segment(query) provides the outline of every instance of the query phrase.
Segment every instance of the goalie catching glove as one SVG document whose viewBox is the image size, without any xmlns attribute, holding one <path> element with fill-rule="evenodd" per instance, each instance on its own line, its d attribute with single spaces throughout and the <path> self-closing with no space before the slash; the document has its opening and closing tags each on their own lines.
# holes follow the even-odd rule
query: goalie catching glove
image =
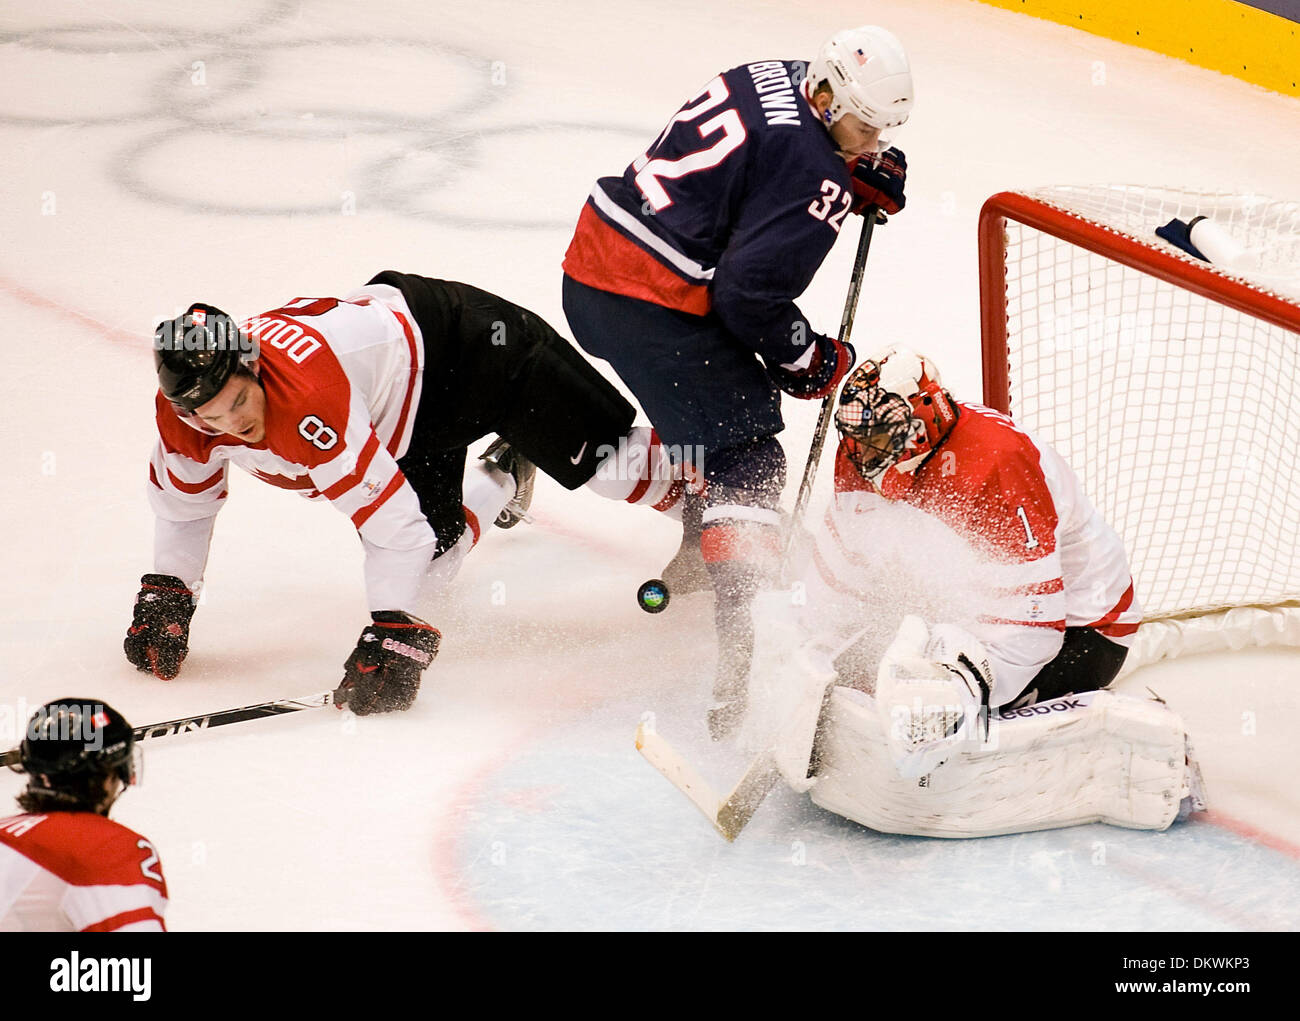
<svg viewBox="0 0 1300 1021">
<path fill-rule="evenodd" d="M 875 697 L 892 757 L 901 777 L 922 777 L 942 765 L 963 743 L 980 741 L 980 718 L 987 710 L 993 678 L 987 655 L 977 639 L 955 625 L 939 624 L 931 631 L 920 617 L 907 616 L 880 662 Z"/>
<path fill-rule="evenodd" d="M 355 649 L 345 664 L 345 678 L 333 696 L 336 704 L 346 704 L 355 714 L 360 715 L 409 709 L 417 696 L 423 671 L 431 664 L 437 653 L 441 636 L 438 630 L 420 619 L 400 611 L 377 611 L 372 614 L 372 623 L 363 629 Z"/>
<path fill-rule="evenodd" d="M 141 671 L 150 671 L 160 679 L 170 680 L 176 677 L 187 654 L 189 625 L 194 611 L 193 593 L 180 578 L 156 574 L 145 574 L 141 580 L 141 588 L 136 598 L 133 619 L 124 641 L 124 650 L 128 661 Z"/>
</svg>

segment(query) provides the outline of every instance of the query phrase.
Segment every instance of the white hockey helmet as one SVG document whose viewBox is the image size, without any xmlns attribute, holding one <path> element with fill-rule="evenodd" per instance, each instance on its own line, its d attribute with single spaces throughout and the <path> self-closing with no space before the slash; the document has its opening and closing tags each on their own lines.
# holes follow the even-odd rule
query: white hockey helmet
<svg viewBox="0 0 1300 1021">
<path fill-rule="evenodd" d="M 852 113 L 870 126 L 883 130 L 900 126 L 908 119 L 914 101 L 912 78 L 907 55 L 897 37 L 887 30 L 876 25 L 839 31 L 825 43 L 809 67 L 808 79 L 814 89 L 824 81 L 829 84 L 833 97 L 823 119 L 830 125 L 847 113 Z"/>
</svg>

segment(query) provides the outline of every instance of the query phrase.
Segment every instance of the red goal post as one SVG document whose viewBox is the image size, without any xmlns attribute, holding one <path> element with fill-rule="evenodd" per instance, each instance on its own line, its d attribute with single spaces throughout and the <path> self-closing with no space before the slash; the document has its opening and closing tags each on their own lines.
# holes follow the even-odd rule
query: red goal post
<svg viewBox="0 0 1300 1021">
<path fill-rule="evenodd" d="M 1300 643 L 1300 202 L 1137 186 L 1082 186 L 999 193 L 985 203 L 978 222 L 984 400 L 1054 446 L 1079 474 L 1090 497 L 1124 540 L 1146 616 L 1140 662 L 1197 648 L 1241 644 Z M 1251 269 L 1232 273 L 1193 257 L 1154 235 L 1155 228 L 1177 218 L 1187 222 L 1204 215 L 1238 241 Z"/>
</svg>

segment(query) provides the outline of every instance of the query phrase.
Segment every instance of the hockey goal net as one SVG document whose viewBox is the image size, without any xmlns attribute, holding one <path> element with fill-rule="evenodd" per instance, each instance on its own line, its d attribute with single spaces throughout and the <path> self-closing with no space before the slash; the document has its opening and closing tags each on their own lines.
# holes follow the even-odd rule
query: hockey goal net
<svg viewBox="0 0 1300 1021">
<path fill-rule="evenodd" d="M 1300 202 L 1129 186 L 1083 186 L 994 195 L 982 208 L 979 231 L 985 401 L 1054 446 L 1078 473 L 1090 498 L 1124 540 L 1146 619 L 1131 659 L 1134 665 L 1191 650 L 1300 641 Z M 1231 262 L 1216 267 L 1158 238 L 1154 230 L 1176 218 L 1187 223 L 1202 215 L 1234 243 Z"/>
</svg>

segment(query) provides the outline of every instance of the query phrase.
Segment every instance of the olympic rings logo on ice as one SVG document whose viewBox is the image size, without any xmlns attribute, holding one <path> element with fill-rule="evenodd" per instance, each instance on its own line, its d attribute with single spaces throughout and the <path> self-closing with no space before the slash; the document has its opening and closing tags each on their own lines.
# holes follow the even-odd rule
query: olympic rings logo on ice
<svg viewBox="0 0 1300 1021">
<path fill-rule="evenodd" d="M 313 26 L 292 3 L 270 3 L 239 24 L 199 30 L 179 24 L 86 23 L 0 31 L 0 42 L 40 56 L 31 74 L 69 82 L 107 73 L 140 85 L 130 108 L 87 114 L 83 90 L 33 87 L 24 94 L 39 97 L 41 113 L 0 112 L 0 124 L 55 126 L 116 125 L 141 129 L 110 161 L 107 178 L 144 202 L 212 216 L 335 216 L 363 209 L 452 226 L 507 226 L 513 229 L 569 230 L 589 181 L 586 169 L 572 167 L 565 135 L 624 135 L 641 143 L 654 127 L 524 117 L 505 101 L 530 102 L 530 95 L 510 86 L 511 70 L 495 54 L 432 40 L 384 36 L 349 26 L 345 35 Z M 366 108 L 354 101 L 358 79 L 376 99 Z M 561 170 L 576 174 L 571 194 L 554 185 Z M 501 158 L 488 158 L 492 144 L 501 144 Z M 527 167 L 517 158 L 521 148 L 528 153 Z M 66 113 L 53 112 L 66 95 Z"/>
</svg>

